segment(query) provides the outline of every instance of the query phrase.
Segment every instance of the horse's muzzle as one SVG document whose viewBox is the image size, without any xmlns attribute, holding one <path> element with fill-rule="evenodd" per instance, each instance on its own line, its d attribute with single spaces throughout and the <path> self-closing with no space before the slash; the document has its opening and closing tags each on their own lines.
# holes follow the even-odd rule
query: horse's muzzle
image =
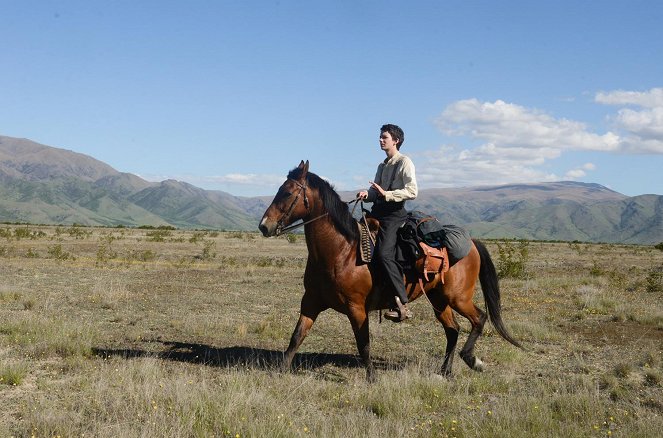
<svg viewBox="0 0 663 438">
<path fill-rule="evenodd" d="M 258 227 L 258 228 L 262 233 L 264 237 L 271 237 L 275 235 L 276 233 L 276 228 L 275 224 L 271 225 L 272 226 L 268 225 L 268 221 L 267 218 L 263 218 L 260 223 Z"/>
</svg>

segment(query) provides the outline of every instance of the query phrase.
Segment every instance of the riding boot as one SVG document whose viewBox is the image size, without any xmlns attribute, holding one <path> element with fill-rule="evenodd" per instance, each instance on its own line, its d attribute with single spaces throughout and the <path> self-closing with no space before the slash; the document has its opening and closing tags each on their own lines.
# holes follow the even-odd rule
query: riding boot
<svg viewBox="0 0 663 438">
<path fill-rule="evenodd" d="M 403 320 L 411 318 L 413 316 L 412 312 L 408 309 L 407 303 L 403 304 L 398 296 L 396 296 L 395 300 L 397 308 L 391 309 L 389 311 L 385 312 L 384 317 L 394 322 L 402 322 Z"/>
</svg>

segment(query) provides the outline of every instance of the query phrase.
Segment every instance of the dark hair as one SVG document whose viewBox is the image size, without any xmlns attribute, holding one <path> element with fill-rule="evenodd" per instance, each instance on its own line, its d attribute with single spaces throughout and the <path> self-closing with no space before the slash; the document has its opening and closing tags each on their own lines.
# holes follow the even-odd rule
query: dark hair
<svg viewBox="0 0 663 438">
<path fill-rule="evenodd" d="M 398 151 L 404 141 L 404 133 L 402 129 L 398 126 L 393 124 L 384 124 L 380 129 L 380 133 L 387 132 L 391 135 L 392 139 L 397 140 L 397 144 L 396 145 Z"/>
</svg>

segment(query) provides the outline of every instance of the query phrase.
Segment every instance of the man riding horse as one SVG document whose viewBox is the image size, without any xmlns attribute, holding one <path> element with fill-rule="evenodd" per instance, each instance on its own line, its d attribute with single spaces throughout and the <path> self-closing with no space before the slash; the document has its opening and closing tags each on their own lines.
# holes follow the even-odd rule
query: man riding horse
<svg viewBox="0 0 663 438">
<path fill-rule="evenodd" d="M 379 220 L 380 224 L 376 246 L 376 260 L 385 275 L 386 286 L 393 295 L 396 306 L 385 313 L 385 317 L 395 322 L 399 322 L 411 317 L 412 313 L 407 307 L 408 298 L 403 281 L 403 269 L 396 260 L 397 232 L 400 226 L 405 222 L 407 215 L 405 207 L 405 201 L 415 199 L 418 193 L 414 164 L 408 157 L 400 153 L 400 148 L 404 140 L 404 131 L 399 127 L 392 124 L 386 124 L 381 127 L 379 141 L 380 147 L 386 154 L 387 158 L 378 166 L 374 181 L 370 182 L 370 189 L 357 193 L 357 198 L 374 203 L 370 215 Z"/>
</svg>

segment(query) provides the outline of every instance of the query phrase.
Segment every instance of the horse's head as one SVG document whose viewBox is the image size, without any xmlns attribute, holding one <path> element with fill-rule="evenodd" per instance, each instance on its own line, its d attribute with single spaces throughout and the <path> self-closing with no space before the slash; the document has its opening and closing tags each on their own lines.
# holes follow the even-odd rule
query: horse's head
<svg viewBox="0 0 663 438">
<path fill-rule="evenodd" d="M 288 178 L 280 187 L 272 202 L 265 212 L 258 227 L 265 237 L 279 235 L 283 229 L 297 220 L 306 216 L 309 211 L 309 201 L 307 191 L 307 175 L 309 167 L 308 159 L 306 162 L 302 161 L 297 168 L 296 178 Z"/>
</svg>

